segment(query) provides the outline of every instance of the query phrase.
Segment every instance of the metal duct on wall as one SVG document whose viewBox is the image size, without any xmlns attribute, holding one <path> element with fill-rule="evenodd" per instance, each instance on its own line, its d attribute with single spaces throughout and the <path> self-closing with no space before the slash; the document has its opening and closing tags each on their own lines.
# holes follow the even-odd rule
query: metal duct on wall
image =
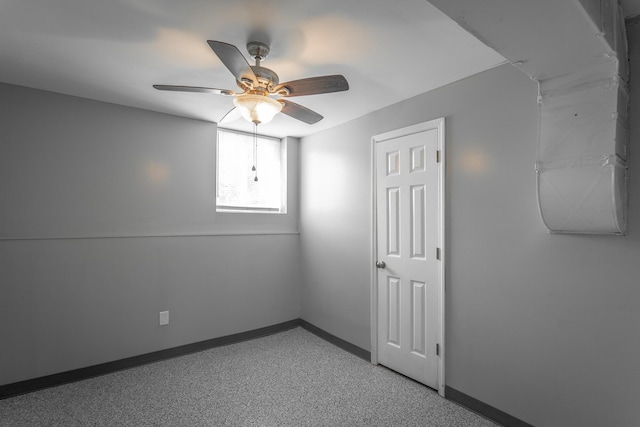
<svg viewBox="0 0 640 427">
<path fill-rule="evenodd" d="M 628 74 L 627 42 L 622 10 L 617 0 L 544 0 L 515 2 L 511 0 L 429 0 L 437 7 L 468 31 L 509 60 L 516 67 L 539 83 L 539 136 L 536 163 L 539 208 L 544 223 L 551 232 L 567 233 L 622 234 L 626 232 L 627 163 L 628 129 L 627 123 L 628 95 L 627 88 Z"/>
<path fill-rule="evenodd" d="M 603 47 L 603 54 L 592 59 L 574 72 L 539 81 L 539 139 L 536 165 L 539 208 L 543 221 L 550 231 L 563 233 L 626 234 L 628 128 L 628 70 L 626 37 L 622 12 L 617 2 L 608 0 L 581 0 L 580 4 L 598 35 Z"/>
</svg>

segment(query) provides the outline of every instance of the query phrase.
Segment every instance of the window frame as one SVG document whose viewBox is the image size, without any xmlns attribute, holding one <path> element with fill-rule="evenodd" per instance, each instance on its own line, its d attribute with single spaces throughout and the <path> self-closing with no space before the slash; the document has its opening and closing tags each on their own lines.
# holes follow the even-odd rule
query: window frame
<svg viewBox="0 0 640 427">
<path fill-rule="evenodd" d="M 216 155 L 215 194 L 215 212 L 218 214 L 287 214 L 287 202 L 288 182 L 287 178 L 288 168 L 287 160 L 288 156 L 287 149 L 287 138 L 279 138 L 258 133 L 257 136 L 263 139 L 269 139 L 278 142 L 280 147 L 280 208 L 256 207 L 220 205 L 218 205 L 219 185 L 220 179 L 219 175 L 220 171 L 219 164 L 220 159 L 219 150 L 219 132 L 238 134 L 252 138 L 255 135 L 251 132 L 247 132 L 233 129 L 218 127 L 216 134 L 216 144 L 215 151 Z"/>
</svg>

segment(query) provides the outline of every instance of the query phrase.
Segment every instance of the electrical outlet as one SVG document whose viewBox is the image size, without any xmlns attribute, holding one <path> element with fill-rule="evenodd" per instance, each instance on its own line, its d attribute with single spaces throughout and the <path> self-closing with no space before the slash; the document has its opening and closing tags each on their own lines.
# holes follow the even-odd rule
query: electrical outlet
<svg viewBox="0 0 640 427">
<path fill-rule="evenodd" d="M 159 325 L 161 326 L 170 324 L 169 323 L 169 311 L 161 311 L 163 312 L 159 312 Z"/>
</svg>

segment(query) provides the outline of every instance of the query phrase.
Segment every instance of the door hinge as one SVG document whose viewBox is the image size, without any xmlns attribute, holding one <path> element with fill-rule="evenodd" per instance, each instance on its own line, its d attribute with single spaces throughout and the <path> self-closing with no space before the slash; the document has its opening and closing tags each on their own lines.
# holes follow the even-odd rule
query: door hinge
<svg viewBox="0 0 640 427">
<path fill-rule="evenodd" d="M 438 164 L 441 160 L 441 152 L 440 150 L 436 150 L 436 161 Z"/>
<path fill-rule="evenodd" d="M 439 356 L 440 354 L 440 348 L 439 343 L 436 343 L 436 355 Z"/>
<path fill-rule="evenodd" d="M 440 260 L 441 256 L 440 249 L 439 247 L 437 248 L 436 249 L 436 259 L 439 260 Z"/>
</svg>

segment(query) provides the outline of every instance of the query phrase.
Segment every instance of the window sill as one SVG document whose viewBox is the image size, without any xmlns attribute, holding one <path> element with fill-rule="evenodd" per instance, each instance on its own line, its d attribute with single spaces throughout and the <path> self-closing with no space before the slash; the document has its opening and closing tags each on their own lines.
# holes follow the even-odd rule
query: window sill
<svg viewBox="0 0 640 427">
<path fill-rule="evenodd" d="M 285 211 L 273 209 L 264 208 L 264 209 L 259 208 L 255 209 L 237 208 L 217 208 L 215 213 L 232 214 L 237 214 L 235 213 L 242 214 L 286 214 L 287 212 Z"/>
</svg>

